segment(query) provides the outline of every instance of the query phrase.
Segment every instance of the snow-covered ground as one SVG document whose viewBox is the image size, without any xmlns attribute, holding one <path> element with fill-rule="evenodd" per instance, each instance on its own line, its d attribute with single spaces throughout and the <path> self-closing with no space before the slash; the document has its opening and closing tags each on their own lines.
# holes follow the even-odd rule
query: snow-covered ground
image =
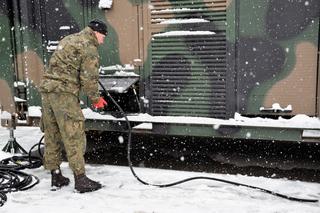
<svg viewBox="0 0 320 213">
<path fill-rule="evenodd" d="M 0 209 L 0 213 L 15 213 L 19 211 L 26 213 L 43 212 L 47 213 L 66 212 L 71 213 L 75 212 L 80 213 L 84 212 L 89 213 L 161 213 L 230 213 L 234 212 L 241 213 L 271 213 L 320 213 L 320 203 L 303 203 L 285 200 L 256 190 L 224 184 L 219 182 L 199 180 L 168 188 L 160 188 L 142 185 L 132 176 L 128 167 L 101 165 L 87 165 L 87 175 L 94 180 L 99 180 L 105 187 L 99 191 L 82 194 L 74 193 L 72 175 L 67 163 L 63 163 L 62 168 L 64 174 L 72 179 L 71 185 L 56 191 L 50 191 L 50 174 L 42 168 L 23 171 L 38 176 L 41 182 L 30 190 L 7 194 L 8 200 Z M 193 176 L 207 176 L 225 179 L 261 187 L 291 196 L 314 199 L 320 199 L 320 184 L 297 181 L 291 181 L 284 179 L 272 179 L 261 177 L 249 177 L 241 175 L 227 175 L 154 169 L 136 168 L 137 173 L 143 179 L 157 184 L 170 182 Z M 17 127 L 15 134 L 16 139 L 25 149 L 29 149 L 34 143 L 38 142 L 42 135 L 38 128 L 30 127 Z M 6 144 L 10 134 L 7 129 L 0 127 L 0 149 Z M 0 160 L 11 155 L 0 151 Z"/>
</svg>

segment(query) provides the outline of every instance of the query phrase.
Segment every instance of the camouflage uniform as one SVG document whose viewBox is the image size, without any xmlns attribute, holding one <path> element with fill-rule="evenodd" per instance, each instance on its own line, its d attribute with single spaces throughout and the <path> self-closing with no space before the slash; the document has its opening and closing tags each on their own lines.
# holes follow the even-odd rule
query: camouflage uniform
<svg viewBox="0 0 320 213">
<path fill-rule="evenodd" d="M 81 89 L 90 98 L 93 103 L 99 101 L 98 78 L 99 57 L 97 48 L 99 44 L 91 28 L 87 27 L 79 33 L 70 35 L 61 40 L 56 50 L 50 59 L 49 68 L 45 74 L 40 86 L 40 91 L 42 95 L 43 119 L 43 123 L 45 130 L 45 142 L 44 165 L 46 169 L 53 170 L 58 169 L 61 162 L 62 141 L 65 148 L 70 167 L 74 173 L 76 175 L 85 173 L 84 162 L 84 155 L 86 140 L 84 129 L 84 117 L 81 110 L 79 102 L 79 94 Z"/>
</svg>

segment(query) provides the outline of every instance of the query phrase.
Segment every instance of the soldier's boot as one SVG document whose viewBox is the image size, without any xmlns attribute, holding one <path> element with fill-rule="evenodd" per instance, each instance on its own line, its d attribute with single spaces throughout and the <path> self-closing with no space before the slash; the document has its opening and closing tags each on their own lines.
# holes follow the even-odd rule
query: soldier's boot
<svg viewBox="0 0 320 213">
<path fill-rule="evenodd" d="M 70 181 L 69 178 L 63 176 L 60 169 L 55 169 L 57 170 L 51 170 L 51 186 L 54 187 L 61 187 L 69 185 Z"/>
<path fill-rule="evenodd" d="M 81 175 L 74 175 L 75 181 L 75 190 L 76 190 L 80 193 L 90 192 L 98 190 L 103 187 L 102 186 L 99 182 L 94 181 L 90 179 L 84 174 L 79 174 Z"/>
</svg>

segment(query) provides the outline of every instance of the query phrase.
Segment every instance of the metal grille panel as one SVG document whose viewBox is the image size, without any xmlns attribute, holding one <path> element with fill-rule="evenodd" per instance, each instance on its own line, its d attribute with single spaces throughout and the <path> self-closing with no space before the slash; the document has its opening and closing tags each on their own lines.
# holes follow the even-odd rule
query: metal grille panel
<svg viewBox="0 0 320 213">
<path fill-rule="evenodd" d="M 174 22 L 164 22 L 170 26 L 160 33 L 156 33 L 152 36 L 151 51 L 151 67 L 152 71 L 151 78 L 151 109 L 153 115 L 170 115 L 211 117 L 222 118 L 226 118 L 226 30 L 220 27 L 217 31 L 213 28 L 217 25 L 221 26 L 221 21 L 226 21 L 226 1 L 208 1 L 169 1 L 150 1 L 153 5 L 151 11 L 151 26 L 162 24 L 163 20 L 201 19 L 209 28 L 201 28 L 202 22 L 196 23 L 199 28 L 206 30 L 193 30 L 195 23 L 189 24 L 181 24 Z"/>
</svg>

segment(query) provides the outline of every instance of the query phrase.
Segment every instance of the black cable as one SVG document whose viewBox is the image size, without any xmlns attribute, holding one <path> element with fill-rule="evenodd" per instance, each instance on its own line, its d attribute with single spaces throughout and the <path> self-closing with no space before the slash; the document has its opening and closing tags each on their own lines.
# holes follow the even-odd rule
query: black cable
<svg viewBox="0 0 320 213">
<path fill-rule="evenodd" d="M 0 191 L 0 207 L 4 205 L 4 204 L 7 200 L 7 197 L 5 193 Z"/>
<path fill-rule="evenodd" d="M 21 170 L 26 168 L 31 169 L 40 167 L 42 164 L 42 155 L 40 147 L 43 143 L 42 142 L 44 135 L 37 144 L 36 144 L 29 150 L 28 155 L 14 156 L 4 159 L 0 161 L 0 207 L 3 206 L 7 199 L 6 193 L 11 192 L 19 191 L 23 191 L 31 188 L 38 184 L 41 181 L 36 176 L 22 172 Z M 38 152 L 41 157 L 32 156 L 32 150 L 38 145 Z"/>
<path fill-rule="evenodd" d="M 99 83 L 102 88 L 107 95 L 116 106 L 123 115 L 126 121 L 128 128 L 128 135 L 127 154 L 127 158 L 129 167 L 134 177 L 140 182 L 145 185 L 155 186 L 158 187 L 162 188 L 169 187 L 184 183 L 190 181 L 200 179 L 211 180 L 221 182 L 238 186 L 243 186 L 249 188 L 256 189 L 266 193 L 286 199 L 293 201 L 306 202 L 318 202 L 319 200 L 314 199 L 310 199 L 298 198 L 282 194 L 266 189 L 250 185 L 235 182 L 211 177 L 207 177 L 203 176 L 193 177 L 170 183 L 166 184 L 152 184 L 147 182 L 143 180 L 138 176 L 134 170 L 132 161 L 131 160 L 131 150 L 132 144 L 131 146 L 132 140 L 131 142 L 132 136 L 132 128 L 129 119 L 128 119 L 126 114 L 121 107 L 113 98 L 107 91 L 102 83 L 99 80 Z"/>
<path fill-rule="evenodd" d="M 7 199 L 6 193 L 19 191 L 23 191 L 31 188 L 40 182 L 39 178 L 36 177 L 36 176 L 25 173 L 18 170 L 5 168 L 0 168 L 0 206 L 3 206 Z"/>
</svg>

